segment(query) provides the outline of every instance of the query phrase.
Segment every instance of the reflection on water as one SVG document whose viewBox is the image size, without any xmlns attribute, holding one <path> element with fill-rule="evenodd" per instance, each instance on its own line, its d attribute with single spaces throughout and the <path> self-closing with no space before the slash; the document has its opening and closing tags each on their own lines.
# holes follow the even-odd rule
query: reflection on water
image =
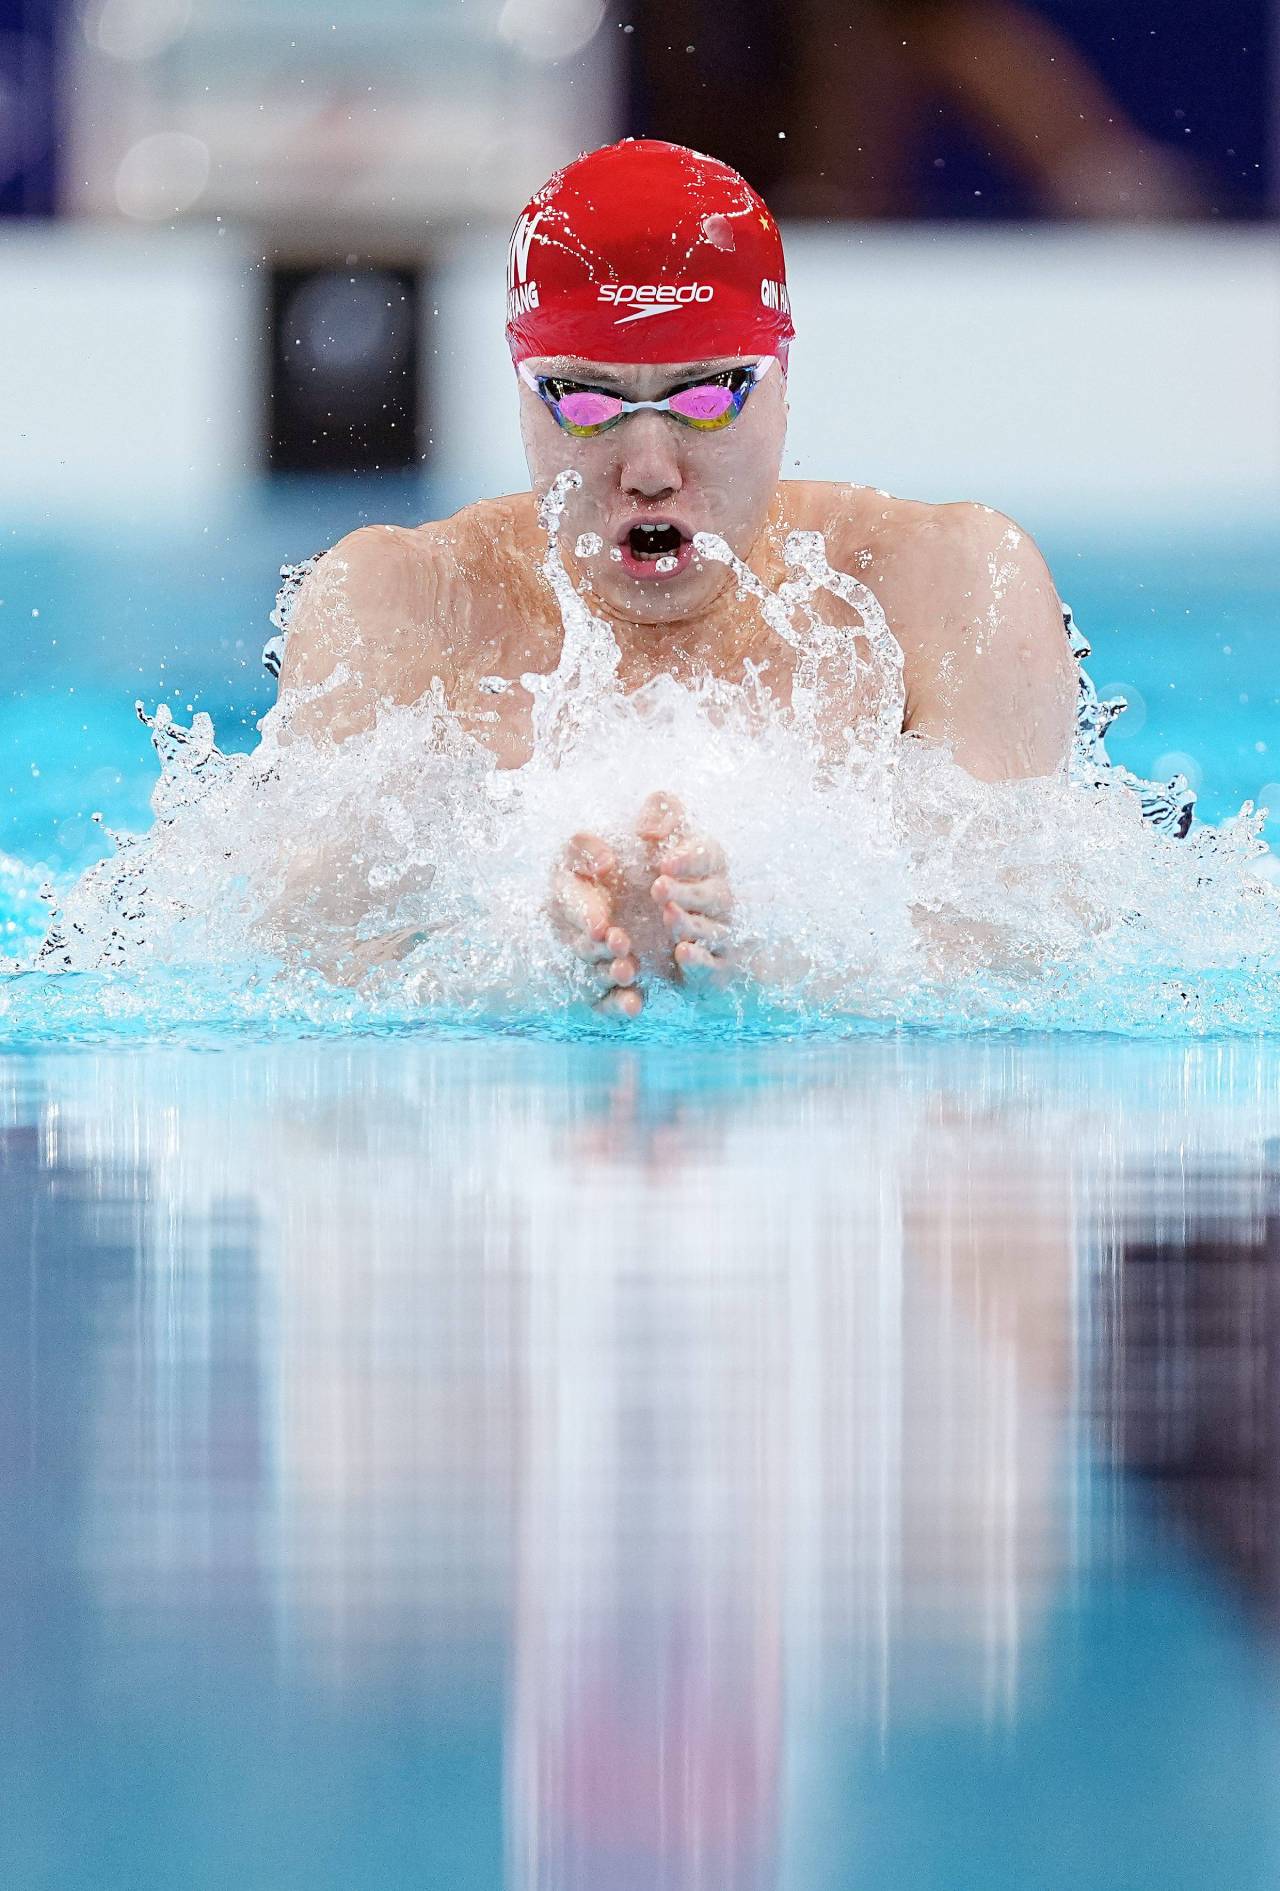
<svg viewBox="0 0 1280 1891">
<path fill-rule="evenodd" d="M 1280 1146 L 1277 1139 L 1247 1164 L 1235 1157 L 1186 1157 L 1171 1149 L 1146 1173 L 1133 1176 L 1129 1199 L 1118 1198 L 1112 1234 L 1116 1262 L 1110 1293 L 1099 1304 L 1097 1320 L 1106 1337 L 1099 1354 L 1108 1376 L 1098 1395 L 1109 1452 L 1152 1484 L 1161 1525 L 1175 1538 L 1216 1559 L 1274 1632 L 1280 1625 Z"/>
<path fill-rule="evenodd" d="M 1253 1047 L 879 1041 L 675 1052 L 485 1042 L 13 1058 L 0 1066 L 0 1660 L 1 1882 L 25 1887 L 468 1888 L 487 1891 L 953 1891 L 953 1887 L 1273 1886 L 1280 1876 L 1279 1725 L 1271 1644 L 1278 1580 L 1280 1051 Z"/>
</svg>

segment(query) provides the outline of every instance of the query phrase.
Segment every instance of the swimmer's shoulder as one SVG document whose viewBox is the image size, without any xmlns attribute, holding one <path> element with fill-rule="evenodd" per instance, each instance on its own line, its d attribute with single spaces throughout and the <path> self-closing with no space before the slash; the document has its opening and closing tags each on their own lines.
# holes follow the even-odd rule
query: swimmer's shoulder
<svg viewBox="0 0 1280 1891">
<path fill-rule="evenodd" d="M 786 530 L 817 531 L 823 538 L 829 565 L 869 583 L 888 610 L 890 599 L 883 591 L 897 589 L 904 573 L 917 567 L 921 540 L 938 537 L 939 523 L 935 515 L 947 509 L 900 498 L 884 490 L 845 482 L 789 481 L 780 483 L 781 512 Z"/>
<path fill-rule="evenodd" d="M 546 537 L 539 525 L 535 497 L 528 491 L 474 501 L 446 519 L 416 528 L 422 556 L 434 571 L 440 611 L 466 620 L 454 625 L 468 645 L 488 641 L 487 630 L 514 617 L 536 624 L 548 615 L 549 597 L 539 573 L 546 549 Z"/>
<path fill-rule="evenodd" d="M 281 679 L 282 690 L 325 682 L 339 664 L 357 660 L 363 675 L 387 669 L 386 656 L 430 614 L 431 565 L 417 528 L 378 524 L 360 527 L 340 539 L 314 566 L 300 590 L 290 621 Z"/>
<path fill-rule="evenodd" d="M 546 538 L 531 491 L 474 501 L 440 524 L 427 528 L 430 557 L 447 571 L 448 599 L 441 612 L 448 619 L 459 674 L 486 672 L 508 674 L 553 663 L 562 631 L 557 609 L 540 571 L 546 554 Z"/>
<path fill-rule="evenodd" d="M 424 665 L 440 666 L 453 650 L 459 617 L 473 618 L 478 604 L 531 572 L 526 548 L 536 542 L 536 512 L 531 493 L 475 502 L 444 518 L 410 526 L 379 524 L 361 526 L 343 537 L 320 559 L 304 585 L 291 618 L 282 686 L 321 681 L 347 653 L 358 646 L 363 666 L 386 669 L 388 680 L 414 686 Z"/>
<path fill-rule="evenodd" d="M 782 507 L 790 529 L 820 530 L 825 538 L 830 564 L 904 596 L 928 593 L 936 596 L 967 583 L 996 553 L 1021 565 L 1042 565 L 1038 549 L 1024 528 L 996 509 L 976 501 L 935 503 L 899 497 L 881 489 L 842 483 L 793 481 L 781 485 Z"/>
<path fill-rule="evenodd" d="M 335 544 L 325 558 L 331 584 L 339 575 L 366 605 L 404 609 L 418 605 L 433 609 L 445 601 L 450 590 L 463 587 L 469 596 L 506 562 L 527 565 L 529 549 L 538 543 L 535 503 L 530 492 L 472 502 L 447 517 L 413 526 L 378 524 L 358 527 Z"/>
<path fill-rule="evenodd" d="M 488 586 L 499 571 L 505 577 L 511 569 L 530 574 L 545 552 L 545 538 L 538 525 L 536 505 L 532 492 L 525 491 L 471 502 L 444 520 L 428 523 L 414 529 L 424 558 L 436 563 L 443 562 L 461 577 L 470 593 Z"/>
<path fill-rule="evenodd" d="M 820 532 L 832 542 L 832 550 L 873 550 L 877 552 L 917 552 L 926 546 L 961 552 L 992 542 L 1011 528 L 1026 534 L 995 508 L 966 498 L 937 505 L 926 499 L 906 499 L 876 486 L 858 486 L 846 480 L 797 480 L 779 481 L 779 493 L 789 528 Z"/>
<path fill-rule="evenodd" d="M 909 624 L 908 635 L 934 648 L 948 648 L 956 628 L 981 617 L 1005 600 L 998 613 L 1020 640 L 1029 634 L 1043 643 L 1053 664 L 1059 663 L 1064 649 L 1061 608 L 1052 578 L 1040 549 L 1024 527 L 998 509 L 977 501 L 930 503 L 877 497 L 885 500 L 873 536 L 865 577 L 877 591 L 891 622 Z"/>
<path fill-rule="evenodd" d="M 831 563 L 839 568 L 840 556 L 855 557 L 868 552 L 881 555 L 916 549 L 926 540 L 942 543 L 955 535 L 969 512 L 987 510 L 966 505 L 939 505 L 900 497 L 882 489 L 845 482 L 819 481 L 784 481 L 779 486 L 783 516 L 789 529 L 818 530 L 825 538 Z"/>
</svg>

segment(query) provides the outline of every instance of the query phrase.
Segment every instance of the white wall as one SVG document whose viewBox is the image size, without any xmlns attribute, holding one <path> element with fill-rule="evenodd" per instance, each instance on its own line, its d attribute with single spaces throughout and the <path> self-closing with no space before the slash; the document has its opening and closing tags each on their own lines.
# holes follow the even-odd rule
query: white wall
<svg viewBox="0 0 1280 1891">
<path fill-rule="evenodd" d="M 0 503 L 6 519 L 139 518 L 193 514 L 241 483 L 257 459 L 259 293 L 236 236 L 209 231 L 137 233 L 62 224 L 47 228 L 6 229 L 0 236 Z"/>
<path fill-rule="evenodd" d="M 928 500 L 977 497 L 1015 513 L 1028 510 L 1064 517 L 1146 517 L 1275 508 L 1280 500 L 1280 251 L 1271 232 L 1083 229 L 970 235 L 956 230 L 803 235 L 789 244 L 799 335 L 792 376 L 792 453 L 806 475 L 855 479 Z"/>
<path fill-rule="evenodd" d="M 788 476 L 849 479 L 932 500 L 975 497 L 1029 519 L 1090 520 L 1274 514 L 1280 499 L 1280 248 L 1269 231 L 1089 230 L 989 232 L 882 228 L 825 233 L 796 228 L 786 238 L 798 334 L 792 360 Z M 524 484 L 508 358 L 501 334 L 502 234 L 474 233 L 457 242 L 439 289 L 438 436 L 450 502 Z M 449 389 L 466 385 L 466 402 L 450 400 Z"/>
<path fill-rule="evenodd" d="M 1280 494 L 1280 248 L 1269 231 L 1096 231 L 996 232 L 865 230 L 789 233 L 788 249 L 799 336 L 793 357 L 789 474 L 851 479 L 930 499 L 974 496 L 1036 522 L 1275 514 Z M 6 520 L 195 516 L 231 496 L 258 467 L 260 290 L 249 239 L 216 230 L 123 233 L 69 225 L 0 233 L 0 513 Z M 461 231 L 442 255 L 424 316 L 435 421 L 435 488 L 444 506 L 524 485 L 512 373 L 501 331 L 505 230 Z"/>
</svg>

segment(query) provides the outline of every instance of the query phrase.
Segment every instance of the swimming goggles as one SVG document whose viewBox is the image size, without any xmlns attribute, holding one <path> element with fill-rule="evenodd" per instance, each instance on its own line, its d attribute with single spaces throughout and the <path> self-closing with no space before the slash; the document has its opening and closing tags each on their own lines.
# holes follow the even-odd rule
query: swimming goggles
<svg viewBox="0 0 1280 1891">
<path fill-rule="evenodd" d="M 522 381 L 539 395 L 563 430 L 576 438 L 592 437 L 617 425 L 629 414 L 643 410 L 667 413 L 684 425 L 703 431 L 724 429 L 737 417 L 752 390 L 775 363 L 776 356 L 766 356 L 755 364 L 731 368 L 676 387 L 662 400 L 632 401 L 609 391 L 561 377 L 536 374 L 521 362 L 517 370 Z"/>
</svg>

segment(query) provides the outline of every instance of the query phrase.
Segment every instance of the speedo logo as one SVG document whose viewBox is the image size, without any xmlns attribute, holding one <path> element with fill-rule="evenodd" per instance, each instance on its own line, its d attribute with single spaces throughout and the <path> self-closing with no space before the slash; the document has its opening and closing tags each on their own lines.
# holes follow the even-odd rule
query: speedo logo
<svg viewBox="0 0 1280 1891">
<path fill-rule="evenodd" d="M 667 312 L 674 308 L 694 303 L 709 303 L 714 297 L 714 286 L 707 284 L 623 284 L 602 284 L 598 291 L 598 299 L 601 303 L 632 307 L 630 313 L 619 316 L 615 325 L 622 325 Z"/>
</svg>

